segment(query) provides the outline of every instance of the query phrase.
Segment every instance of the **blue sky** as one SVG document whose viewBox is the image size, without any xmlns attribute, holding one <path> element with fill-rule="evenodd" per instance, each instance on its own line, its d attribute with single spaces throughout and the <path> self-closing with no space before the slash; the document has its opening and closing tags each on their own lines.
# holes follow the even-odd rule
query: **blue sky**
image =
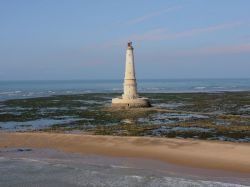
<svg viewBox="0 0 250 187">
<path fill-rule="evenodd" d="M 100 79 L 122 79 L 124 75 L 126 41 L 132 41 L 135 49 L 135 58 L 137 79 L 178 78 L 250 78 L 250 0 L 178 0 L 174 1 L 160 0 L 155 1 L 143 0 L 108 0 L 104 1 L 96 0 L 43 0 L 39 1 L 29 0 L 0 0 L 0 80 L 37 80 Z"/>
</svg>

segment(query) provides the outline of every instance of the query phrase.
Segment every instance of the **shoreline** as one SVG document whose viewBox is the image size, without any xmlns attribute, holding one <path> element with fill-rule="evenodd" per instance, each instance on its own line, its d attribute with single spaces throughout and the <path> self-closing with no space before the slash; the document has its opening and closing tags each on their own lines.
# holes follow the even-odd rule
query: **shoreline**
<svg viewBox="0 0 250 187">
<path fill-rule="evenodd" d="M 5 132 L 0 132 L 0 148 L 13 148 L 17 147 L 40 148 L 44 148 L 53 149 L 70 153 L 91 154 L 116 157 L 127 157 L 149 159 L 155 160 L 178 165 L 196 168 L 221 170 L 226 171 L 250 174 L 250 161 L 249 157 L 250 153 L 250 143 L 241 143 L 225 142 L 200 140 L 184 139 L 158 138 L 154 137 L 112 136 L 92 135 L 74 134 L 39 132 L 13 132 L 9 133 Z"/>
</svg>

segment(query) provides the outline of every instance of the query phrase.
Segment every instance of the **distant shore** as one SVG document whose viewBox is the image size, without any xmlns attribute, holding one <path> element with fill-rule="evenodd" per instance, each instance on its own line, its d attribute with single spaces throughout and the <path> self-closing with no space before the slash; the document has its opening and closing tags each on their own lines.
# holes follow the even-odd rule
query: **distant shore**
<svg viewBox="0 0 250 187">
<path fill-rule="evenodd" d="M 23 133 L 12 133 L 0 132 L 0 148 L 28 147 L 29 148 L 45 148 L 54 149 L 67 152 L 85 154 L 92 154 L 108 156 L 123 157 L 129 157 L 149 159 L 157 160 L 169 163 L 191 167 L 209 169 L 215 169 L 235 172 L 250 173 L 250 161 L 249 157 L 250 153 L 250 143 L 236 143 L 228 142 L 208 141 L 185 139 L 154 138 L 150 137 L 128 137 L 106 136 L 100 136 L 77 134 L 51 133 L 31 133 L 27 132 Z"/>
</svg>

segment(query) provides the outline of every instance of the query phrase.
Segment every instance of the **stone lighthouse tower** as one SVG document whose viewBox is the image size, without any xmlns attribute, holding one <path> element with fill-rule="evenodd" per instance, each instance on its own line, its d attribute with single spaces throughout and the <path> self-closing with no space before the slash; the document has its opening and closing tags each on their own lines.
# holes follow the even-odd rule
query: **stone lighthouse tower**
<svg viewBox="0 0 250 187">
<path fill-rule="evenodd" d="M 120 97 L 112 99 L 112 106 L 127 107 L 149 107 L 151 106 L 148 98 L 143 97 L 139 97 L 137 91 L 137 86 L 135 73 L 134 56 L 133 51 L 132 42 L 129 42 L 127 47 L 126 54 L 125 72 L 124 85 L 124 92 L 122 96 L 123 97 Z"/>
<path fill-rule="evenodd" d="M 137 86 L 135 74 L 134 58 L 133 51 L 132 42 L 129 42 L 128 45 L 126 52 L 126 63 L 125 70 L 124 87 L 124 93 L 122 97 L 125 99 L 134 99 L 138 97 L 137 92 Z"/>
</svg>

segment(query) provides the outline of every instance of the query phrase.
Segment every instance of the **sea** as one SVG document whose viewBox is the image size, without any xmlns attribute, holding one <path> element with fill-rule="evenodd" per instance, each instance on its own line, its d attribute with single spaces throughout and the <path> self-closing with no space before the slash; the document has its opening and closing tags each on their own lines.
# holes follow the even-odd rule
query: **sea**
<svg viewBox="0 0 250 187">
<path fill-rule="evenodd" d="M 39 97 L 54 95 L 76 94 L 89 93 L 118 93 L 122 92 L 123 80 L 32 80 L 30 81 L 0 81 L 0 100 L 17 99 Z M 250 78 L 246 79 L 156 79 L 152 80 L 148 79 L 144 80 L 137 80 L 138 87 L 138 91 L 142 93 L 170 93 L 193 92 L 205 92 L 242 91 L 250 91 Z"/>
<path fill-rule="evenodd" d="M 0 186 L 7 186 L 44 187 L 42 186 L 51 187 L 57 186 L 64 187 L 78 187 L 82 186 L 87 187 L 91 186 L 96 187 L 145 187 L 246 187 L 250 185 L 249 174 L 231 172 L 188 167 L 170 164 L 154 160 L 139 158 L 115 157 L 111 157 L 96 155 L 70 153 L 66 153 L 61 151 L 48 149 L 14 148 L 4 148 L 0 150 Z"/>
</svg>

